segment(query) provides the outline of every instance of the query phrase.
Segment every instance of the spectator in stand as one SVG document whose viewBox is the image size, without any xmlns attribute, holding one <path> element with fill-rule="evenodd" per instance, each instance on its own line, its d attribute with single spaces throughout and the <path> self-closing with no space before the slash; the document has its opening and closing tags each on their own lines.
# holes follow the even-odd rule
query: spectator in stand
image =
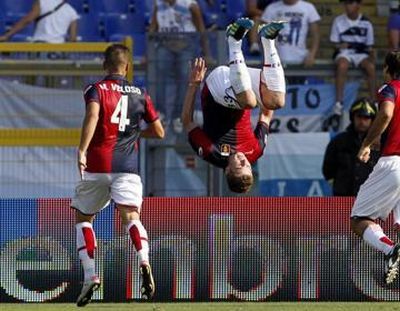
<svg viewBox="0 0 400 311">
<path fill-rule="evenodd" d="M 257 30 L 260 23 L 260 19 L 266 7 L 271 3 L 278 0 L 246 0 L 246 14 L 249 18 L 253 20 L 255 25 L 249 32 L 249 38 L 248 36 L 250 47 L 249 52 L 253 55 L 260 55 L 261 51 L 258 38 Z"/>
<path fill-rule="evenodd" d="M 307 67 L 314 65 L 317 52 L 319 48 L 320 37 L 318 24 L 320 17 L 314 5 L 306 1 L 300 0 L 281 0 L 271 4 L 265 9 L 261 19 L 264 22 L 275 20 L 288 21 L 284 28 L 280 33 L 276 41 L 279 54 L 283 64 L 303 64 Z M 310 33 L 310 48 L 307 50 L 306 42 L 309 31 Z"/>
<path fill-rule="evenodd" d="M 357 157 L 358 152 L 365 137 L 377 113 L 377 109 L 371 100 L 366 98 L 362 98 L 356 100 L 351 107 L 349 112 L 351 122 L 345 131 L 334 137 L 329 143 L 325 152 L 322 171 L 326 180 L 333 184 L 333 196 L 356 196 L 360 187 L 368 177 L 379 158 L 379 150 L 371 150 L 370 158 L 367 163 L 360 161 Z"/>
<path fill-rule="evenodd" d="M 61 0 L 36 0 L 33 4 L 31 10 L 8 30 L 7 32 L 0 36 L 0 41 L 8 41 L 15 34 L 23 29 L 32 22 L 35 22 L 35 29 L 32 41 L 36 42 L 59 43 L 64 43 L 68 38 L 68 41 L 76 41 L 77 35 L 77 22 L 79 16 L 73 7 L 65 1 Z"/>
<path fill-rule="evenodd" d="M 336 102 L 333 108 L 333 114 L 329 117 L 325 127 L 327 129 L 331 128 L 335 131 L 339 129 L 340 120 L 343 110 L 343 104 L 344 88 L 347 74 L 350 64 L 360 68 L 365 71 L 367 79 L 369 93 L 372 100 L 376 100 L 376 94 L 375 81 L 376 77 L 375 72 L 375 53 L 372 47 L 374 43 L 374 37 L 373 26 L 366 16 L 360 13 L 362 0 L 339 0 L 343 3 L 345 12 L 334 19 L 331 30 L 330 38 L 331 42 L 335 44 L 335 48 L 334 58 L 336 65 L 335 83 L 336 85 Z"/>
<path fill-rule="evenodd" d="M 158 80 L 156 100 L 160 105 L 163 122 L 167 127 L 172 121 L 172 128 L 174 132 L 178 134 L 183 131 L 183 127 L 180 116 L 185 95 L 185 88 L 181 86 L 186 83 L 187 71 L 187 65 L 195 57 L 197 44 L 196 43 L 199 34 L 203 53 L 206 59 L 210 59 L 210 55 L 209 46 L 204 24 L 201 9 L 195 0 L 156 0 L 150 27 L 149 33 L 161 33 L 156 38 L 154 42 L 156 46 L 157 74 Z"/>
<path fill-rule="evenodd" d="M 388 22 L 387 29 L 388 27 L 388 39 L 389 49 L 391 50 L 395 50 L 399 49 L 400 37 L 400 22 L 399 1 L 397 0 L 393 1 L 390 1 L 390 16 Z"/>
</svg>

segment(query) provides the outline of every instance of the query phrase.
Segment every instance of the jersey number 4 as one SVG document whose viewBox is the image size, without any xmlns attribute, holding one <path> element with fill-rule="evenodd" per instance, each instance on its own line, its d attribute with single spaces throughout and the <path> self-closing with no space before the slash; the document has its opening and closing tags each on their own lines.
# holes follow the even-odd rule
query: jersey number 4
<svg viewBox="0 0 400 311">
<path fill-rule="evenodd" d="M 116 124 L 118 124 L 118 129 L 120 132 L 124 132 L 126 128 L 126 126 L 130 124 L 130 119 L 127 118 L 128 106 L 128 96 L 126 95 L 122 95 L 111 117 L 111 123 Z"/>
</svg>

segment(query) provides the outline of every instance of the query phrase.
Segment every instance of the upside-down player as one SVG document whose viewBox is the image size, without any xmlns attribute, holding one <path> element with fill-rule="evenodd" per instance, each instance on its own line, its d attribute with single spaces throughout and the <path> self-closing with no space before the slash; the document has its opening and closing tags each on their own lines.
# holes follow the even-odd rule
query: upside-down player
<svg viewBox="0 0 400 311">
<path fill-rule="evenodd" d="M 227 39 L 229 47 L 229 66 L 220 66 L 214 69 L 207 77 L 202 90 L 201 99 L 204 123 L 202 128 L 193 122 L 193 117 L 195 98 L 199 87 L 204 78 L 207 69 L 204 60 L 200 58 L 196 59 L 191 69 L 182 115 L 182 122 L 189 136 L 189 142 L 198 155 L 212 164 L 224 169 L 229 187 L 232 191 L 240 193 L 249 191 L 253 183 L 253 178 L 251 166 L 263 153 L 273 111 L 284 106 L 285 98 L 285 80 L 279 57 L 274 44 L 274 39 L 283 27 L 283 22 L 273 22 L 265 24 L 259 26 L 258 31 L 262 43 L 264 55 L 264 64 L 262 70 L 246 66 L 241 47 L 242 39 L 253 26 L 253 22 L 246 18 L 241 18 L 227 27 Z M 251 109 L 257 106 L 261 107 L 258 123 L 254 131 L 251 125 Z"/>
<path fill-rule="evenodd" d="M 149 246 L 147 233 L 140 220 L 140 213 L 142 201 L 142 185 L 138 170 L 138 136 L 160 138 L 164 137 L 164 130 L 149 96 L 142 90 L 131 85 L 125 78 L 129 65 L 129 48 L 119 44 L 114 44 L 106 49 L 105 53 L 104 68 L 108 75 L 104 79 L 89 86 L 85 91 L 86 112 L 82 128 L 81 139 L 78 152 L 78 165 L 82 179 L 78 184 L 71 205 L 76 211 L 76 238 L 77 248 L 84 272 L 84 283 L 77 301 L 77 306 L 83 306 L 90 302 L 93 293 L 100 285 L 100 281 L 95 270 L 95 261 L 94 256 L 97 243 L 92 224 L 96 214 L 108 205 L 111 199 L 115 202 L 116 206 L 120 213 L 122 223 L 125 227 L 136 250 L 140 261 L 140 273 L 142 277 L 141 293 L 143 298 L 149 299 L 154 295 L 155 287 L 151 269 L 149 263 Z M 139 125 L 143 119 L 149 126 L 141 132 Z"/>
</svg>

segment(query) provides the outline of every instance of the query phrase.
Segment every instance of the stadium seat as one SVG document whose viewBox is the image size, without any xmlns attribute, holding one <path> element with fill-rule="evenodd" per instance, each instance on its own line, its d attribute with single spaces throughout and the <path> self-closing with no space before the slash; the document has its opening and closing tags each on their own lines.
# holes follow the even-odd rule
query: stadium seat
<svg viewBox="0 0 400 311">
<path fill-rule="evenodd" d="M 226 1 L 220 0 L 214 0 L 214 5 L 209 5 L 206 0 L 197 0 L 198 3 L 202 11 L 206 27 L 208 28 L 212 26 L 217 26 L 218 29 L 225 29 L 228 24 L 229 24 L 231 20 L 227 14 L 227 6 Z"/>
<path fill-rule="evenodd" d="M 145 33 L 129 33 L 133 40 L 133 57 L 139 57 L 139 58 L 144 56 L 146 51 L 146 37 Z M 117 33 L 110 35 L 109 41 L 114 42 L 119 42 L 123 41 L 127 34 Z"/>
<path fill-rule="evenodd" d="M 133 9 L 133 4 L 131 0 L 120 0 L 116 1 L 108 0 L 97 0 L 98 2 L 102 2 L 102 7 L 103 13 L 107 14 L 114 13 L 130 13 Z"/>
<path fill-rule="evenodd" d="M 79 17 L 78 23 L 78 41 L 88 41 L 88 42 L 92 41 L 96 42 L 97 41 L 106 41 L 102 34 L 102 30 L 103 24 L 102 19 L 98 15 L 88 14 L 84 14 Z"/>
<path fill-rule="evenodd" d="M 30 23 L 30 24 L 13 36 L 12 37 L 10 41 L 17 42 L 31 41 L 34 31 L 34 23 Z M 20 16 L 7 16 L 4 22 L 4 26 L 6 31 L 14 24 L 20 19 Z"/>
<path fill-rule="evenodd" d="M 89 8 L 87 0 L 68 0 L 68 3 L 80 14 L 84 14 L 89 12 Z"/>
<path fill-rule="evenodd" d="M 245 0 L 237 0 L 233 1 L 228 2 L 230 3 L 226 6 L 226 13 L 231 22 L 245 15 Z"/>
<path fill-rule="evenodd" d="M 25 14 L 31 10 L 34 0 L 1 0 L 0 3 L 0 11 L 5 12 L 7 16 L 20 16 Z"/>
<path fill-rule="evenodd" d="M 112 14 L 105 16 L 105 29 L 104 27 L 106 39 L 109 40 L 111 36 L 116 34 L 125 35 L 130 35 L 134 33 L 145 33 L 145 18 L 144 14 L 138 13 L 136 14 Z"/>
</svg>

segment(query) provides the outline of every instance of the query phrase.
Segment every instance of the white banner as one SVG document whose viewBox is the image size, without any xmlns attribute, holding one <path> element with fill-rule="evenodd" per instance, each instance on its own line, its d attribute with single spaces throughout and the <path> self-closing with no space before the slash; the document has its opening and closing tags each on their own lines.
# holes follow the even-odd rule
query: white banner
<svg viewBox="0 0 400 311">
<path fill-rule="evenodd" d="M 54 89 L 31 86 L 23 84 L 0 80 L 0 128 L 80 128 L 84 115 L 85 107 L 82 90 L 72 90 Z"/>
<path fill-rule="evenodd" d="M 324 179 L 322 173 L 322 166 L 325 149 L 330 140 L 329 133 L 293 133 L 273 134 L 269 135 L 268 142 L 264 156 L 258 161 L 260 188 L 260 194 L 263 196 L 326 196 L 331 194 L 331 187 Z"/>
</svg>

